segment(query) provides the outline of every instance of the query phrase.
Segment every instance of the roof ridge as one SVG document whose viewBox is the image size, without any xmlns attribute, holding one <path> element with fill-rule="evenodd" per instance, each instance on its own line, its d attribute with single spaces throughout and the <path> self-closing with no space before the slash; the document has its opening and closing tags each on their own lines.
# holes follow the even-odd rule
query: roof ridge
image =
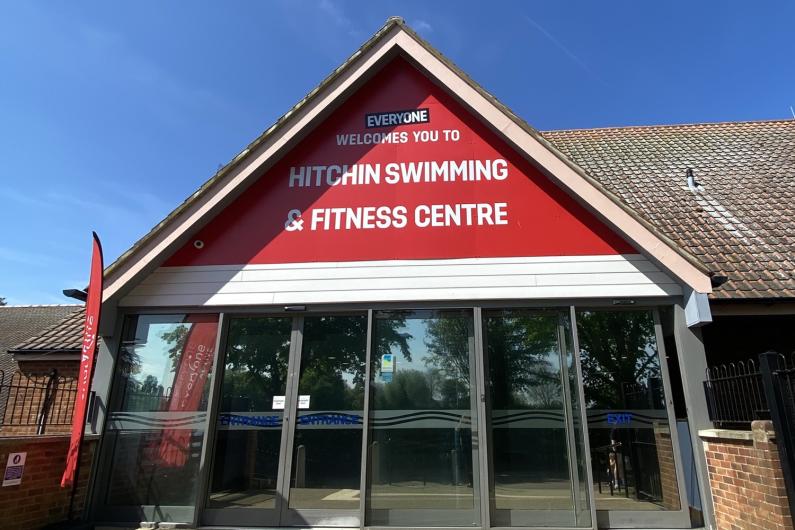
<svg viewBox="0 0 795 530">
<path fill-rule="evenodd" d="M 787 118 L 783 119 L 769 119 L 755 120 L 733 121 L 705 122 L 689 123 L 663 124 L 629 125 L 606 127 L 590 127 L 566 129 L 554 129 L 539 131 L 542 134 L 549 134 L 569 132 L 590 131 L 620 130 L 633 129 L 677 128 L 731 125 L 758 124 L 773 123 L 785 123 L 789 122 L 795 125 L 795 118 Z"/>
</svg>

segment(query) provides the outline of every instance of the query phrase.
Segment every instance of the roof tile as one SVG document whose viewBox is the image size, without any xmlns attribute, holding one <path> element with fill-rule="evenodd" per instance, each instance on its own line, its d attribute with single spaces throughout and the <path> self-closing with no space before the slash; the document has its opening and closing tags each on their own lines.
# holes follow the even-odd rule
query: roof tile
<svg viewBox="0 0 795 530">
<path fill-rule="evenodd" d="M 795 120 L 663 126 L 653 126 L 542 132 L 543 136 L 590 175 L 619 197 L 668 237 L 701 260 L 716 274 L 729 274 L 730 280 L 712 292 L 715 299 L 795 297 L 795 131 Z M 685 172 L 691 167 L 700 189 L 693 191 L 688 187 Z"/>
</svg>

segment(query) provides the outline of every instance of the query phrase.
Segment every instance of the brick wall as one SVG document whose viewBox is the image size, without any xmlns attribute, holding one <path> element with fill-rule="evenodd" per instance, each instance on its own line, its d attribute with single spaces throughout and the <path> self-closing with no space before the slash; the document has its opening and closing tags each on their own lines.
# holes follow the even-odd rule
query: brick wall
<svg viewBox="0 0 795 530">
<path fill-rule="evenodd" d="M 773 428 L 771 421 L 755 421 L 752 425 L 752 431 L 707 430 L 699 433 L 704 442 L 717 525 L 719 530 L 791 530 L 793 525 Z"/>
<path fill-rule="evenodd" d="M 71 418 L 74 405 L 76 382 L 79 369 L 79 361 L 26 361 L 18 360 L 19 370 L 12 375 L 6 384 L 10 384 L 7 390 L 7 401 L 0 429 L 0 436 L 36 435 L 38 429 L 39 413 L 45 400 L 47 384 L 53 369 L 57 370 L 58 384 L 53 395 L 47 418 L 45 434 L 68 434 L 71 430 Z"/>
<path fill-rule="evenodd" d="M 674 459 L 673 447 L 669 425 L 655 424 L 654 430 L 659 470 L 662 501 L 663 506 L 669 510 L 678 510 L 680 507 L 679 489 L 677 484 L 676 469 Z"/>
<path fill-rule="evenodd" d="M 0 487 L 0 518 L 4 530 L 37 529 L 48 524 L 67 520 L 72 488 L 60 488 L 60 480 L 64 469 L 69 440 L 69 436 L 41 436 L 37 437 L 0 438 L 0 461 L 4 469 L 9 453 L 20 452 L 27 452 L 26 462 L 21 484 L 16 486 Z M 89 439 L 84 442 L 80 466 L 80 474 L 77 486 L 73 511 L 77 515 L 81 514 L 85 502 L 93 453 L 97 443 L 97 439 Z"/>
</svg>

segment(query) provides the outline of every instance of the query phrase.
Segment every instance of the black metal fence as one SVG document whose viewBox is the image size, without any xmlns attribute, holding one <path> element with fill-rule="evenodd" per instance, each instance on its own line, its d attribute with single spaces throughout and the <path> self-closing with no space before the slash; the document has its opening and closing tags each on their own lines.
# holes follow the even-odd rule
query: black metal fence
<svg viewBox="0 0 795 530">
<path fill-rule="evenodd" d="M 758 362 L 751 359 L 746 361 L 712 367 L 707 369 L 707 378 L 704 383 L 708 409 L 710 419 L 716 427 L 727 428 L 750 429 L 752 420 L 770 419 L 769 411 L 764 389 L 762 374 L 758 366 Z"/>
<path fill-rule="evenodd" d="M 774 426 L 778 450 L 788 494 L 791 513 L 795 513 L 795 426 L 795 353 L 788 358 L 775 352 L 768 352 L 758 355 L 758 361 L 752 360 L 709 368 L 704 385 L 710 419 L 717 427 L 750 429 L 752 420 L 770 419 Z"/>
<path fill-rule="evenodd" d="M 46 374 L 27 374 L 20 372 L 15 372 L 9 376 L 0 370 L 0 391 L 5 397 L 5 406 L 2 412 L 2 422 L 0 422 L 0 434 L 43 434 L 53 430 L 65 432 L 70 429 L 77 390 L 77 380 L 72 377 L 61 377 L 56 369 Z"/>
</svg>

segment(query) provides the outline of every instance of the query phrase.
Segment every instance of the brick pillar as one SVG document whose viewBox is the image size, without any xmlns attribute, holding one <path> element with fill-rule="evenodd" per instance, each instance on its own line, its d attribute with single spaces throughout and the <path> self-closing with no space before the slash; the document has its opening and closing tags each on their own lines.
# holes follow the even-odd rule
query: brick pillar
<svg viewBox="0 0 795 530">
<path fill-rule="evenodd" d="M 753 421 L 751 432 L 715 429 L 700 431 L 699 435 L 704 442 L 717 525 L 719 530 L 792 530 L 793 524 L 772 422 L 768 421 Z"/>
<path fill-rule="evenodd" d="M 678 510 L 680 507 L 680 500 L 675 467 L 673 446 L 671 437 L 670 428 L 667 424 L 655 424 L 654 428 L 661 487 L 662 504 L 666 509 L 673 510 Z"/>
</svg>

